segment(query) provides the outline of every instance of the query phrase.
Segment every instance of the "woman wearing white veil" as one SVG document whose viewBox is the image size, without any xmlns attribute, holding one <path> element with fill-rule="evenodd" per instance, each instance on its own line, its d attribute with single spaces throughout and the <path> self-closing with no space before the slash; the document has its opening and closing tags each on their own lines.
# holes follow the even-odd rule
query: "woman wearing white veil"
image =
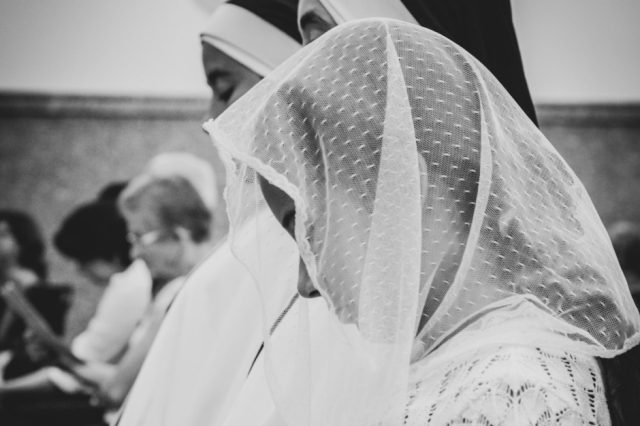
<svg viewBox="0 0 640 426">
<path fill-rule="evenodd" d="M 432 31 L 397 21 L 374 19 L 340 25 L 288 60 L 207 127 L 227 164 L 227 201 L 233 241 L 237 232 L 266 202 L 280 222 L 296 239 L 303 263 L 297 289 L 305 296 L 320 294 L 343 325 L 335 324 L 329 353 L 318 354 L 310 345 L 314 329 L 302 302 L 288 314 L 297 326 L 266 334 L 266 370 L 279 415 L 291 425 L 602 424 L 610 423 L 601 374 L 595 357 L 612 358 L 638 344 L 640 320 L 605 231 L 581 183 L 559 155 L 487 69 L 463 49 Z M 269 282 L 262 279 L 266 255 L 276 248 L 267 244 L 235 250 L 260 286 L 267 318 L 277 314 L 269 299 Z"/>
<path fill-rule="evenodd" d="M 238 392 L 249 392 L 243 397 L 261 401 L 266 412 L 272 409 L 270 400 L 264 400 L 265 390 L 260 378 L 249 377 L 250 383 L 243 384 L 262 340 L 261 326 L 251 326 L 250 316 L 260 323 L 260 308 L 247 275 L 232 258 L 227 246 L 223 246 L 216 255 L 205 261 L 187 282 L 186 289 L 176 303 L 168 317 L 143 372 L 142 379 L 133 392 L 123 424 L 170 424 L 180 418 L 181 424 L 217 424 L 226 419 L 231 424 L 243 424 L 248 419 L 235 417 L 239 409 L 228 415 L 224 414 Z M 285 14 L 276 20 L 273 16 L 264 18 L 255 8 L 269 9 L 271 2 L 258 2 L 247 0 L 223 5 L 214 13 L 202 35 L 204 66 L 214 93 L 211 110 L 215 117 L 271 69 L 300 47 L 291 38 L 291 26 L 296 24 Z M 397 15 L 393 10 L 382 11 L 372 7 L 383 2 L 368 3 L 369 7 L 358 2 L 345 2 L 342 6 L 344 20 L 358 17 L 357 13 Z M 271 263 L 273 269 L 278 269 L 277 265 L 294 261 L 295 250 L 283 251 L 271 250 L 270 255 L 280 254 Z M 283 306 L 289 301 L 294 292 L 286 295 L 270 294 Z M 245 244 L 251 244 L 250 236 L 246 235 Z M 185 393 L 198 394 L 193 397 L 185 397 Z M 513 73 L 516 80 L 525 76 Z M 263 389 L 256 393 L 252 386 Z M 389 1 L 390 6 L 401 2 Z M 262 370 L 254 367 L 251 372 Z M 417 21 L 424 22 L 419 15 Z M 257 38 L 254 31 L 262 36 Z"/>
</svg>

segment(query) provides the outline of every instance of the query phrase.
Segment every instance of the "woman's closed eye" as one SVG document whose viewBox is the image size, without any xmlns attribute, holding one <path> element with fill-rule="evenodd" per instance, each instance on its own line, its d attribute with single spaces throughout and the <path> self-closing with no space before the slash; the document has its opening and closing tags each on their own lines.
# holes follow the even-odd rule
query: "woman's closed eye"
<svg viewBox="0 0 640 426">
<path fill-rule="evenodd" d="M 236 85 L 232 77 L 229 73 L 221 71 L 214 71 L 208 75 L 207 82 L 210 88 L 212 89 L 214 97 L 223 102 L 228 102 L 231 98 L 235 89 Z"/>
<path fill-rule="evenodd" d="M 225 90 L 213 90 L 213 95 L 221 101 L 226 103 L 230 100 L 233 94 L 234 90 L 234 86 L 228 86 L 230 87 L 223 89 Z"/>
</svg>

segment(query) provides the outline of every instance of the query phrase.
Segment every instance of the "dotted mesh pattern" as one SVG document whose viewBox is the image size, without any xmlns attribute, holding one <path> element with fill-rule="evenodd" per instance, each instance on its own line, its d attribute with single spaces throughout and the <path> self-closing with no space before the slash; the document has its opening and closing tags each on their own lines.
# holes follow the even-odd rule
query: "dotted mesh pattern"
<svg viewBox="0 0 640 426">
<path fill-rule="evenodd" d="M 369 424 L 360 420 L 398 417 L 396 393 L 406 391 L 410 362 L 425 358 L 455 333 L 482 318 L 485 313 L 526 303 L 540 334 L 528 336 L 531 345 L 543 344 L 550 333 L 566 350 L 609 357 L 637 343 L 640 321 L 605 231 L 581 183 L 560 156 L 484 66 L 458 46 L 434 32 L 408 24 L 377 19 L 341 25 L 295 55 L 207 127 L 227 161 L 229 214 L 232 225 L 239 224 L 264 201 L 255 182 L 256 172 L 286 192 L 296 203 L 296 239 L 311 280 L 343 324 L 355 324 L 363 341 L 351 346 L 374 366 L 378 389 L 362 391 L 344 404 L 344 410 L 359 397 L 368 414 L 351 410 L 350 422 L 330 424 Z M 513 332 L 491 337 L 492 342 L 515 343 Z M 344 372 L 338 359 L 332 366 L 338 385 Z M 251 267 L 259 261 L 259 255 L 245 261 Z M 284 340 L 291 347 L 298 344 L 293 338 Z"/>
</svg>

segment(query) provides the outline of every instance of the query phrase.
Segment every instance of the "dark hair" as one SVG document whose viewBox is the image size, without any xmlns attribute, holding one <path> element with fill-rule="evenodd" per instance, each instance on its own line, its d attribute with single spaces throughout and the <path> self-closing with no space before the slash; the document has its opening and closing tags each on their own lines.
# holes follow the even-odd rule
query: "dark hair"
<svg viewBox="0 0 640 426">
<path fill-rule="evenodd" d="M 186 179 L 179 176 L 156 177 L 142 176 L 135 180 L 125 189 L 120 198 L 120 209 L 125 212 L 134 212 L 139 210 L 142 198 L 151 201 L 152 212 L 166 229 L 184 228 L 189 232 L 193 241 L 197 243 L 202 242 L 210 237 L 212 217 L 210 210 L 206 207 L 201 197 L 191 183 Z"/>
<path fill-rule="evenodd" d="M 41 280 L 45 280 L 47 275 L 47 266 L 45 260 L 45 244 L 40 229 L 33 218 L 27 213 L 15 210 L 5 209 L 0 211 L 0 222 L 5 222 L 9 227 L 12 234 L 15 239 L 19 249 L 18 257 L 17 261 L 19 265 L 34 272 Z"/>
<path fill-rule="evenodd" d="M 116 259 L 126 266 L 130 263 L 130 245 L 127 240 L 127 229 L 125 221 L 118 211 L 116 205 L 112 202 L 102 202 L 98 201 L 82 205 L 71 213 L 63 222 L 60 228 L 55 234 L 54 243 L 57 249 L 65 256 L 82 263 L 98 260 L 112 261 Z"/>
<path fill-rule="evenodd" d="M 101 189 L 96 197 L 97 201 L 117 203 L 117 201 L 121 193 L 126 187 L 128 183 L 127 181 L 117 181 L 108 184 Z"/>
</svg>

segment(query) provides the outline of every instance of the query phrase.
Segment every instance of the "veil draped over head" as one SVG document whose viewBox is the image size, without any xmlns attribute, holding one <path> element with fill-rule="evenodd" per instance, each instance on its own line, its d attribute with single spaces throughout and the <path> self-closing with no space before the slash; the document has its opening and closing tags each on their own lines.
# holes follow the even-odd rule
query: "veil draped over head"
<svg viewBox="0 0 640 426">
<path fill-rule="evenodd" d="M 491 71 L 532 121 L 537 122 L 535 109 L 529 92 L 512 17 L 510 0 L 496 0 L 489 2 L 478 2 L 462 0 L 348 0 L 306 0 L 318 2 L 338 24 L 358 19 L 373 17 L 386 17 L 417 24 L 438 32 L 463 47 Z"/>
<path fill-rule="evenodd" d="M 286 316 L 293 325 L 281 330 L 265 324 L 266 371 L 277 408 L 289 425 L 340 425 L 401 424 L 410 382 L 417 380 L 414 369 L 463 331 L 474 330 L 464 342 L 465 349 L 491 344 L 521 344 L 553 347 L 590 356 L 613 357 L 638 343 L 640 321 L 603 225 L 578 178 L 490 72 L 467 52 L 438 33 L 394 20 L 368 19 L 338 26 L 293 56 L 205 128 L 219 148 L 227 168 L 226 200 L 231 226 L 232 248 L 258 284 L 267 318 L 274 318 L 281 307 L 269 303 L 270 282 L 261 278 L 277 245 L 265 238 L 252 247 L 234 247 L 234 234 L 265 205 L 257 174 L 287 193 L 295 202 L 295 239 L 310 278 L 336 316 L 333 334 L 323 343 L 332 349 L 319 355 L 309 343 L 314 332 L 304 303 L 298 303 Z M 504 313 L 500 322 L 484 321 L 495 312 Z M 262 224 L 254 219 L 251 226 L 258 229 Z M 291 293 L 297 283 L 290 279 Z"/>
</svg>

